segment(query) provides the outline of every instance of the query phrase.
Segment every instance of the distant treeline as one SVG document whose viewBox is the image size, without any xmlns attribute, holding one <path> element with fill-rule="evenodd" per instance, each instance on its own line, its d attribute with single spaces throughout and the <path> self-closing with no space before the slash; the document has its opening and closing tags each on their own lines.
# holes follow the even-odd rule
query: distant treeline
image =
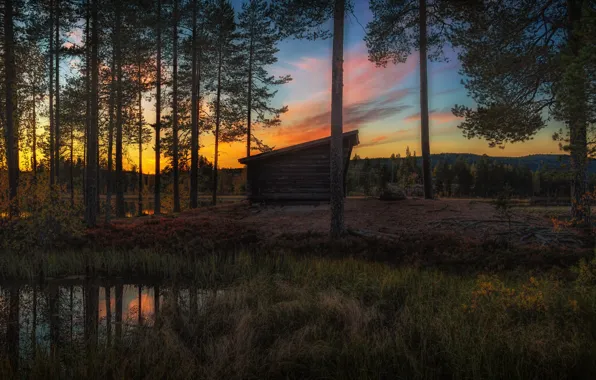
<svg viewBox="0 0 596 380">
<path fill-rule="evenodd" d="M 468 154 L 441 154 L 432 156 L 433 184 L 435 192 L 438 196 L 449 197 L 496 197 L 508 186 L 512 194 L 518 197 L 547 197 L 553 199 L 568 199 L 570 195 L 570 181 L 569 160 L 567 156 L 551 155 L 537 155 L 522 157 L 493 157 Z M 362 158 L 355 154 L 350 164 L 346 180 L 348 195 L 377 195 L 390 183 L 396 184 L 410 194 L 420 195 L 422 180 L 421 160 L 408 150 L 405 156 L 393 155 L 388 158 Z M 596 185 L 596 165 L 591 161 L 589 180 L 591 189 Z"/>
<path fill-rule="evenodd" d="M 244 194 L 245 184 L 242 168 L 234 168 L 230 169 L 220 168 L 218 178 L 218 193 L 222 195 L 237 195 Z M 198 161 L 198 194 L 211 194 L 213 187 L 213 163 L 204 156 L 200 156 Z M 124 194 L 129 195 L 138 193 L 139 187 L 139 175 L 138 168 L 134 165 L 128 170 L 123 170 L 122 183 Z M 84 162 L 79 158 L 72 167 L 74 191 L 83 187 L 84 169 Z M 172 167 L 168 165 L 162 171 L 160 185 L 161 191 L 165 194 L 171 193 L 173 182 L 173 172 Z M 60 163 L 61 171 L 59 175 L 62 183 L 66 190 L 70 190 L 69 178 L 71 169 L 71 162 L 63 159 Z M 190 168 L 187 164 L 179 167 L 181 187 L 182 192 L 190 191 Z M 99 184 L 98 189 L 100 195 L 107 195 L 108 171 L 102 168 L 99 173 Z M 143 173 L 143 185 L 149 196 L 154 192 L 155 180 L 155 175 Z M 43 163 L 38 166 L 38 174 L 42 175 L 48 171 L 47 167 Z M 24 178 L 33 173 L 25 171 L 21 173 Z"/>
</svg>

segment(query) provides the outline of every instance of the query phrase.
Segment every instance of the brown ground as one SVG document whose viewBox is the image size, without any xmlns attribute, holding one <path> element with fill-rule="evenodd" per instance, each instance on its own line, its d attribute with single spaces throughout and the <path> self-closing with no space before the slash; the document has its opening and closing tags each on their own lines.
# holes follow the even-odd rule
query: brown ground
<svg viewBox="0 0 596 380">
<path fill-rule="evenodd" d="M 425 233 L 453 233 L 473 239 L 481 239 L 510 234 L 519 235 L 519 230 L 529 233 L 535 229 L 550 239 L 554 233 L 552 220 L 527 213 L 519 209 L 512 211 L 511 228 L 506 218 L 498 214 L 492 204 L 468 199 L 453 199 L 437 200 L 409 199 L 401 201 L 381 201 L 376 199 L 356 198 L 347 198 L 345 205 L 345 225 L 348 230 L 386 237 Z M 243 203 L 208 208 L 209 216 L 229 218 L 260 231 L 265 235 L 272 238 L 289 233 L 328 233 L 330 213 L 328 205 L 310 206 L 249 206 Z M 187 215 L 205 214 L 206 210 L 198 210 Z M 566 230 L 558 233 L 565 236 L 571 232 Z M 527 237 L 521 241 L 532 240 Z"/>
<path fill-rule="evenodd" d="M 153 248 L 176 253 L 193 255 L 212 252 L 227 252 L 228 248 L 248 249 L 259 254 L 269 252 L 330 255 L 359 257 L 369 260 L 443 268 L 459 271 L 497 271 L 509 268 L 541 268 L 568 267 L 593 254 L 590 243 L 577 232 L 566 226 L 556 231 L 552 221 L 543 216 L 514 209 L 511 223 L 497 213 L 493 205 L 485 201 L 449 199 L 443 200 L 410 199 L 390 202 L 363 198 L 347 198 L 345 205 L 345 224 L 350 236 L 334 242 L 328 239 L 330 213 L 328 205 L 312 206 L 250 206 L 244 202 L 201 208 L 176 215 L 152 216 L 119 220 L 88 232 L 86 244 L 115 247 L 120 249 Z"/>
</svg>

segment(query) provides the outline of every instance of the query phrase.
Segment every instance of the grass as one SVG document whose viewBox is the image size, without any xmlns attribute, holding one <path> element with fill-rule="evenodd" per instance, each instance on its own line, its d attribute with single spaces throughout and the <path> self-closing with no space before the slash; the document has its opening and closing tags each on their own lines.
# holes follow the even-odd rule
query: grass
<svg viewBox="0 0 596 380">
<path fill-rule="evenodd" d="M 108 347 L 102 343 L 88 360 L 84 355 L 73 358 L 62 367 L 61 377 L 115 378 L 288 379 L 416 379 L 591 378 L 596 368 L 596 261 L 579 263 L 574 280 L 560 280 L 548 273 L 535 276 L 515 274 L 461 276 L 433 270 L 399 267 L 354 259 L 302 258 L 291 256 L 258 256 L 245 254 L 224 261 L 220 256 L 202 258 L 191 270 L 197 270 L 195 288 L 217 287 L 226 291 L 213 293 L 199 313 L 188 313 L 185 307 L 165 301 L 156 328 L 140 328 L 117 345 Z M 47 378 L 57 374 L 51 360 L 41 352 L 35 361 L 24 363 L 31 378 Z M 0 378 L 10 378 L 12 374 L 6 364 L 1 364 Z"/>
</svg>

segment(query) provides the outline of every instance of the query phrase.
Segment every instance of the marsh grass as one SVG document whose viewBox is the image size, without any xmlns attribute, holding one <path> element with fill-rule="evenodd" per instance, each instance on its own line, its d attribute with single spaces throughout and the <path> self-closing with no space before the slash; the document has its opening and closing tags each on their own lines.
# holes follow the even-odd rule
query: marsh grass
<svg viewBox="0 0 596 380">
<path fill-rule="evenodd" d="M 418 379 L 591 378 L 596 368 L 596 291 L 593 286 L 596 262 L 581 262 L 576 280 L 563 281 L 547 274 L 535 276 L 523 275 L 458 276 L 437 271 L 411 268 L 393 268 L 388 265 L 352 259 L 267 257 L 244 254 L 231 259 L 215 256 L 197 261 L 193 267 L 196 288 L 219 287 L 224 292 L 214 292 L 199 312 L 190 313 L 183 306 L 165 302 L 156 327 L 137 329 L 118 345 L 108 346 L 101 344 L 90 358 L 73 358 L 61 368 L 61 375 L 77 378 L 95 378 L 300 379 Z M 48 371 L 56 371 L 48 357 L 40 355 L 37 360 L 22 364 L 32 378 L 48 378 Z M 10 371 L 2 365 L 0 378 L 10 378 Z"/>
</svg>

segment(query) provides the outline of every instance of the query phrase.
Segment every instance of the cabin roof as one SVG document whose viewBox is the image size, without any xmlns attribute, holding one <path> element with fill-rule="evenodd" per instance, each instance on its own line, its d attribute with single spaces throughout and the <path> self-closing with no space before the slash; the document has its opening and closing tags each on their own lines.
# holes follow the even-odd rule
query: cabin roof
<svg viewBox="0 0 596 380">
<path fill-rule="evenodd" d="M 273 157 L 279 155 L 324 145 L 330 143 L 331 136 L 319 139 L 310 141 L 303 143 L 282 148 L 239 159 L 240 164 L 245 164 L 250 162 Z M 354 130 L 349 132 L 343 133 L 343 140 L 349 139 L 352 143 L 352 147 L 353 146 L 359 145 L 358 130 Z"/>
</svg>

